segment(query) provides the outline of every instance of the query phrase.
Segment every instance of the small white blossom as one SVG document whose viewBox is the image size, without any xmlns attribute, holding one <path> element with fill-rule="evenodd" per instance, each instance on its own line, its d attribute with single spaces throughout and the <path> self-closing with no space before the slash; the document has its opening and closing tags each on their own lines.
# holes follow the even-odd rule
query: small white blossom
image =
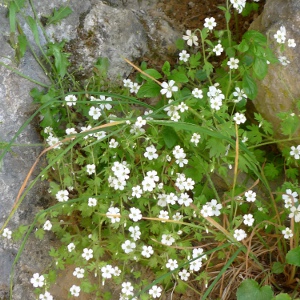
<svg viewBox="0 0 300 300">
<path fill-rule="evenodd" d="M 97 199 L 95 198 L 89 198 L 88 201 L 88 206 L 93 207 L 97 205 Z"/>
<path fill-rule="evenodd" d="M 73 243 L 69 243 L 67 247 L 68 251 L 68 252 L 72 252 L 75 248 L 75 244 Z"/>
<path fill-rule="evenodd" d="M 130 241 L 131 240 L 126 240 L 121 246 L 125 253 L 129 253 L 133 251 L 134 251 L 135 247 L 136 249 L 136 245 L 135 243 Z"/>
<path fill-rule="evenodd" d="M 249 202 L 255 202 L 256 198 L 256 193 L 251 190 L 250 190 L 245 193 L 246 201 Z"/>
<path fill-rule="evenodd" d="M 296 47 L 296 44 L 294 39 L 288 39 L 288 47 L 292 47 L 292 48 Z"/>
<path fill-rule="evenodd" d="M 154 145 L 151 145 L 146 148 L 146 153 L 145 151 L 144 156 L 150 160 L 154 160 L 158 158 L 158 154 L 155 152 L 157 151 Z"/>
<path fill-rule="evenodd" d="M 136 222 L 142 219 L 142 215 L 140 210 L 138 208 L 133 207 L 129 209 L 131 210 L 130 211 L 129 218 L 135 222 Z"/>
<path fill-rule="evenodd" d="M 89 114 L 94 120 L 98 120 L 99 119 L 101 115 L 101 111 L 100 108 L 93 106 L 91 108 L 90 106 Z"/>
<path fill-rule="evenodd" d="M 48 220 L 44 223 L 43 228 L 45 231 L 50 231 L 52 227 L 52 225 L 50 221 Z"/>
<path fill-rule="evenodd" d="M 86 172 L 90 175 L 94 174 L 96 170 L 96 168 L 95 164 L 88 164 L 86 167 Z"/>
<path fill-rule="evenodd" d="M 213 28 L 218 24 L 215 22 L 215 18 L 213 17 L 209 18 L 205 18 L 205 20 L 204 27 L 210 29 L 208 30 L 213 30 Z"/>
<path fill-rule="evenodd" d="M 247 214 L 243 216 L 243 223 L 248 226 L 252 226 L 254 222 L 254 219 L 252 214 Z"/>
<path fill-rule="evenodd" d="M 289 238 L 293 237 L 293 233 L 291 229 L 287 227 L 283 230 L 282 229 L 282 234 L 283 234 L 285 239 L 291 239 Z"/>
<path fill-rule="evenodd" d="M 230 69 L 237 69 L 238 67 L 239 60 L 237 58 L 231 57 L 227 63 L 227 65 L 228 65 Z"/>
<path fill-rule="evenodd" d="M 184 281 L 188 281 L 189 277 L 190 277 L 190 273 L 185 269 L 184 269 L 178 273 L 180 277 L 180 279 Z"/>
<path fill-rule="evenodd" d="M 92 258 L 93 258 L 93 251 L 92 249 L 84 248 L 83 250 L 82 257 L 88 261 L 89 260 Z"/>
<path fill-rule="evenodd" d="M 79 296 L 81 290 L 80 286 L 74 285 L 72 285 L 71 289 L 70 287 L 70 292 L 72 296 L 76 297 L 80 297 Z"/>
<path fill-rule="evenodd" d="M 83 278 L 84 276 L 84 272 L 85 272 L 83 268 L 76 267 L 73 273 L 73 277 L 74 276 L 78 278 Z"/>
<path fill-rule="evenodd" d="M 130 87 L 130 92 L 133 93 L 137 94 L 140 87 L 141 86 L 137 84 L 139 83 L 133 83 Z"/>
<path fill-rule="evenodd" d="M 193 96 L 196 98 L 202 99 L 203 98 L 203 94 L 202 90 L 198 89 L 199 88 L 194 88 L 192 92 Z"/>
<path fill-rule="evenodd" d="M 294 157 L 297 161 L 300 157 L 300 145 L 296 146 L 298 147 L 292 146 L 291 147 L 290 155 L 293 156 L 294 156 Z"/>
<path fill-rule="evenodd" d="M 108 209 L 108 213 L 107 211 L 106 216 L 110 219 L 112 223 L 116 223 L 120 222 L 120 209 L 116 207 L 111 207 Z"/>
<path fill-rule="evenodd" d="M 241 241 L 247 237 L 247 236 L 246 232 L 242 229 L 236 229 L 234 232 L 234 237 L 237 241 Z"/>
<path fill-rule="evenodd" d="M 286 30 L 284 26 L 281 26 L 279 30 L 275 33 L 277 34 L 274 34 L 274 38 L 276 39 L 277 43 L 283 44 L 284 42 L 285 44 L 286 36 Z"/>
<path fill-rule="evenodd" d="M 218 44 L 213 48 L 213 52 L 215 52 L 216 56 L 220 56 L 224 50 L 221 44 L 220 43 Z"/>
<path fill-rule="evenodd" d="M 289 218 L 293 218 L 293 216 L 296 223 L 300 222 L 300 205 L 297 206 L 299 207 L 292 206 L 290 209 L 291 213 L 289 214 Z"/>
<path fill-rule="evenodd" d="M 11 239 L 12 235 L 12 231 L 7 228 L 6 227 L 3 231 L 2 236 L 8 239 Z"/>
<path fill-rule="evenodd" d="M 166 95 L 167 98 L 171 98 L 173 92 L 177 92 L 178 91 L 178 87 L 173 85 L 175 84 L 175 82 L 174 80 L 170 80 L 167 84 L 167 82 L 162 82 L 161 85 L 162 88 L 160 92 L 162 95 Z"/>
<path fill-rule="evenodd" d="M 191 30 L 186 30 L 186 35 L 183 35 L 183 40 L 186 40 L 188 45 L 191 46 L 194 44 L 196 46 L 198 46 L 198 37 L 194 34 L 196 33 L 192 33 Z"/>
<path fill-rule="evenodd" d="M 31 284 L 32 282 L 33 287 L 43 287 L 45 283 L 45 279 L 43 275 L 39 275 L 39 273 L 35 273 L 34 275 L 33 273 L 33 277 L 30 280 Z"/>
<path fill-rule="evenodd" d="M 69 197 L 69 192 L 66 190 L 62 190 L 58 191 L 56 195 L 56 199 L 60 202 L 63 202 L 68 201 Z"/>
<path fill-rule="evenodd" d="M 178 265 L 177 260 L 169 259 L 166 265 L 166 268 L 170 269 L 172 271 L 178 267 Z"/>
<path fill-rule="evenodd" d="M 47 291 L 43 294 L 40 294 L 39 296 L 39 300 L 53 300 L 53 296 Z"/>
<path fill-rule="evenodd" d="M 65 98 L 66 104 L 69 106 L 74 106 L 76 105 L 77 97 L 74 95 L 67 95 Z"/>
<path fill-rule="evenodd" d="M 188 54 L 186 50 L 182 50 L 179 54 L 179 60 L 182 61 L 187 62 L 190 56 L 189 52 Z"/>
<path fill-rule="evenodd" d="M 149 291 L 149 295 L 153 297 L 154 298 L 158 298 L 160 297 L 162 292 L 162 288 L 158 286 L 154 285 Z"/>
<path fill-rule="evenodd" d="M 154 252 L 152 246 L 146 246 L 144 245 L 142 249 L 141 255 L 147 258 L 150 258 L 151 256 Z"/>
<path fill-rule="evenodd" d="M 279 56 L 278 59 L 283 66 L 287 66 L 290 62 L 287 58 L 286 56 Z"/>
<path fill-rule="evenodd" d="M 170 246 L 175 242 L 175 240 L 172 235 L 168 234 L 163 234 L 162 236 L 161 243 L 165 245 Z"/>
<path fill-rule="evenodd" d="M 116 140 L 112 138 L 109 142 L 109 148 L 117 148 L 119 144 Z"/>
<path fill-rule="evenodd" d="M 239 125 L 240 124 L 242 124 L 246 122 L 246 118 L 244 114 L 236 112 L 233 118 L 233 119 L 235 122 L 235 123 Z"/>
<path fill-rule="evenodd" d="M 140 198 L 142 194 L 143 191 L 142 190 L 140 186 L 138 185 L 139 186 L 132 187 L 132 197 Z"/>
<path fill-rule="evenodd" d="M 233 91 L 233 96 L 238 98 L 233 100 L 236 104 L 237 103 L 242 100 L 246 98 L 247 98 L 246 94 L 245 94 L 243 89 L 241 89 L 238 87 L 236 87 L 234 93 Z"/>
</svg>

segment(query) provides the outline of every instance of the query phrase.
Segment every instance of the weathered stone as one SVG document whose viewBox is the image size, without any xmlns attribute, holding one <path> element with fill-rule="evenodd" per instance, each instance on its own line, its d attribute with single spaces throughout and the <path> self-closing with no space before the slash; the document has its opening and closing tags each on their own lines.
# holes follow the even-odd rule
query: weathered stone
<svg viewBox="0 0 300 300">
<path fill-rule="evenodd" d="M 266 4 L 263 13 L 255 21 L 251 26 L 251 29 L 256 29 L 268 36 L 272 47 L 277 56 L 286 56 L 290 63 L 287 67 L 279 64 L 269 66 L 269 72 L 265 79 L 258 83 L 259 87 L 258 97 L 254 100 L 254 104 L 259 113 L 261 113 L 265 119 L 272 123 L 275 131 L 275 136 L 278 138 L 282 137 L 279 127 L 280 119 L 275 115 L 280 112 L 292 112 L 300 114 L 296 107 L 296 100 L 300 98 L 299 82 L 300 80 L 300 53 L 298 50 L 300 43 L 300 2 L 297 0 L 269 0 Z M 280 52 L 280 46 L 275 42 L 274 35 L 281 26 L 285 26 L 287 34 L 287 40 L 294 38 L 298 46 L 295 48 L 288 48 L 286 42 L 284 53 Z M 299 135 L 299 130 L 296 134 Z"/>
</svg>

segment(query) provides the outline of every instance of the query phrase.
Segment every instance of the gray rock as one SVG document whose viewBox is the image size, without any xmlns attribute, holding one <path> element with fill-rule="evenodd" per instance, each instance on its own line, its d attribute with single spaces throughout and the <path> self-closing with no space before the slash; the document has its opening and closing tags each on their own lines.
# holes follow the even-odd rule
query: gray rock
<svg viewBox="0 0 300 300">
<path fill-rule="evenodd" d="M 299 99 L 300 95 L 299 85 L 300 77 L 300 53 L 298 49 L 300 45 L 300 2 L 297 0 L 269 0 L 266 4 L 263 12 L 261 16 L 255 20 L 251 27 L 269 36 L 272 47 L 278 57 L 283 55 L 287 57 L 290 62 L 289 66 L 275 65 L 271 65 L 267 76 L 263 81 L 259 82 L 259 90 L 258 97 L 254 100 L 254 104 L 259 113 L 261 113 L 265 119 L 272 123 L 275 131 L 275 136 L 278 138 L 283 137 L 278 126 L 280 121 L 276 114 L 280 112 L 286 112 L 290 111 L 299 114 L 299 112 L 296 107 L 295 99 Z M 287 34 L 287 40 L 291 38 L 295 39 L 298 47 L 292 48 L 287 47 L 287 41 L 283 54 L 279 50 L 279 46 L 276 42 L 273 36 L 281 26 L 285 26 Z M 295 134 L 299 135 L 299 131 Z"/>
</svg>

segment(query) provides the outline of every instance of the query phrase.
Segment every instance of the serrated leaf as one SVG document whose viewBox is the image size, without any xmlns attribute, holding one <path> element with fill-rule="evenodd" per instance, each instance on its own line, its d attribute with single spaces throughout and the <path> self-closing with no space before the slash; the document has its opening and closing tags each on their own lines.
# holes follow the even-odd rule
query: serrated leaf
<svg viewBox="0 0 300 300">
<path fill-rule="evenodd" d="M 63 19 L 67 17 L 73 12 L 71 8 L 68 6 L 61 6 L 58 10 L 54 9 L 51 17 L 49 17 L 47 21 L 47 25 L 54 24 L 58 23 L 59 22 Z"/>
<path fill-rule="evenodd" d="M 199 66 L 200 65 L 201 53 L 199 52 L 195 53 L 197 54 L 192 54 L 189 60 L 190 66 L 193 68 L 195 68 Z"/>
<path fill-rule="evenodd" d="M 246 40 L 243 39 L 239 45 L 235 46 L 235 47 L 238 51 L 242 52 L 242 53 L 247 51 L 249 48 L 249 46 Z"/>
<path fill-rule="evenodd" d="M 256 98 L 258 91 L 256 83 L 253 79 L 248 73 L 249 72 L 245 72 L 243 77 L 242 86 L 243 89 L 249 99 L 253 100 Z"/>
<path fill-rule="evenodd" d="M 161 88 L 160 85 L 159 85 L 153 81 L 148 81 L 139 88 L 137 95 L 137 97 L 155 97 L 159 95 L 160 93 Z"/>
<path fill-rule="evenodd" d="M 237 291 L 237 300 L 254 300 L 252 299 L 259 300 L 272 300 L 273 296 L 273 292 L 270 286 L 264 286 L 260 288 L 258 283 L 255 281 L 251 279 L 247 279 L 242 282 Z"/>
<path fill-rule="evenodd" d="M 300 265 L 300 246 L 297 247 L 289 251 L 286 256 L 286 262 L 289 264 L 294 265 L 299 267 Z"/>
</svg>

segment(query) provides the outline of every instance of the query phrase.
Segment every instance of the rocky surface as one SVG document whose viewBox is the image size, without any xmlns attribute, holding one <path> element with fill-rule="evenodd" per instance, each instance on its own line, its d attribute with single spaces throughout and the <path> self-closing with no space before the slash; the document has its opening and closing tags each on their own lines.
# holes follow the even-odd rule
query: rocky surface
<svg viewBox="0 0 300 300">
<path fill-rule="evenodd" d="M 297 0 L 284 1 L 286 0 L 269 0 L 266 4 L 263 12 L 250 27 L 255 29 L 269 36 L 273 49 L 277 56 L 286 56 L 290 63 L 286 67 L 279 64 L 270 66 L 268 74 L 264 80 L 259 83 L 259 92 L 258 97 L 254 100 L 254 104 L 257 110 L 262 114 L 264 118 L 272 123 L 277 137 L 281 138 L 281 133 L 278 125 L 280 121 L 276 114 L 280 112 L 292 112 L 299 115 L 299 111 L 296 106 L 296 101 L 300 96 L 300 91 L 299 87 L 300 75 L 299 71 L 300 67 L 300 54 L 299 50 L 300 40 L 300 2 Z M 285 48 L 282 53 L 279 46 L 274 39 L 274 35 L 281 26 L 285 26 L 287 34 L 287 39 L 294 39 L 298 46 L 294 48 L 287 47 L 287 41 L 285 44 Z M 299 135 L 299 130 L 296 134 Z"/>
</svg>

